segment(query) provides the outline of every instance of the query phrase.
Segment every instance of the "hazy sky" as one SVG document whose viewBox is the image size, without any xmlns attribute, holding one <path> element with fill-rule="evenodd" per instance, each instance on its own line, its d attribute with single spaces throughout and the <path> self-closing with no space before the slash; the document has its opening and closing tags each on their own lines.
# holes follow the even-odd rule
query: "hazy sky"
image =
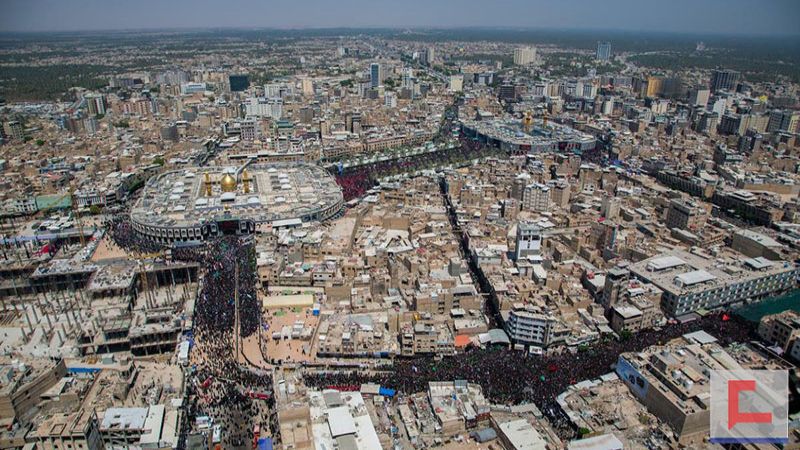
<svg viewBox="0 0 800 450">
<path fill-rule="evenodd" d="M 315 27 L 424 27 L 495 26 L 571 29 L 636 30 L 705 33 L 766 34 L 800 34 L 800 0 L 364 0 L 35 0 L 0 0 L 0 31 L 116 30 L 121 29 L 224 27 L 267 27 L 290 28 Z"/>
</svg>

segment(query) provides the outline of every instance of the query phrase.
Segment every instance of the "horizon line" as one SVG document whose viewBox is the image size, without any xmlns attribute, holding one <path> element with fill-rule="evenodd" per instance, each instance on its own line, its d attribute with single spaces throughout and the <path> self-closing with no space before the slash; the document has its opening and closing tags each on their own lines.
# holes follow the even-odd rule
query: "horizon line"
<svg viewBox="0 0 800 450">
<path fill-rule="evenodd" d="M 179 26 L 157 27 L 143 27 L 108 29 L 87 29 L 83 30 L 69 29 L 45 30 L 0 30 L 0 35 L 66 34 L 81 34 L 104 33 L 116 34 L 133 33 L 181 32 L 200 31 L 287 31 L 364 30 L 372 31 L 385 30 L 399 31 L 404 30 L 414 31 L 473 30 L 491 31 L 496 30 L 524 32 L 539 31 L 568 33 L 573 32 L 601 32 L 622 34 L 665 35 L 672 35 L 720 37 L 739 37 L 784 38 L 789 37 L 800 38 L 800 32 L 779 32 L 775 33 L 755 32 L 720 32 L 706 31 L 702 32 L 690 31 L 634 29 L 620 29 L 573 27 L 533 27 L 511 26 L 476 26 L 464 25 L 442 26 L 367 25 L 327 26 L 242 26 L 231 26 Z"/>
</svg>

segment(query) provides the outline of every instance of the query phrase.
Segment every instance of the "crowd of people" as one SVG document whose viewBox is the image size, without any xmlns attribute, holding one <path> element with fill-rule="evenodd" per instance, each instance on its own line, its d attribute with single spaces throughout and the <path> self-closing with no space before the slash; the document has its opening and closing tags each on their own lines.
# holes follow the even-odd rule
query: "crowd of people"
<svg viewBox="0 0 800 450">
<path fill-rule="evenodd" d="M 342 189 L 344 200 L 348 201 L 362 196 L 370 189 L 376 185 L 378 179 L 385 177 L 427 169 L 431 169 L 447 165 L 456 165 L 463 162 L 498 155 L 499 151 L 489 148 L 478 142 L 467 139 L 462 139 L 459 146 L 437 152 L 377 162 L 364 166 L 348 170 L 335 176 L 336 180 Z"/>
<path fill-rule="evenodd" d="M 754 331 L 753 325 L 740 317 L 716 314 L 695 321 L 672 324 L 660 330 L 645 330 L 623 340 L 609 339 L 588 347 L 582 351 L 542 356 L 529 355 L 506 348 L 471 349 L 462 354 L 439 360 L 432 357 L 420 357 L 396 360 L 391 371 L 368 374 L 357 372 L 340 372 L 310 373 L 305 376 L 306 384 L 320 388 L 328 386 L 359 385 L 366 382 L 373 382 L 406 393 L 425 392 L 430 381 L 467 380 L 481 385 L 485 395 L 492 403 L 510 405 L 533 402 L 548 418 L 556 429 L 567 435 L 574 432 L 569 421 L 556 402 L 556 398 L 571 384 L 598 377 L 611 371 L 621 353 L 638 352 L 650 346 L 666 344 L 670 340 L 694 331 L 703 330 L 716 337 L 724 345 L 734 342 L 746 342 L 752 339 Z"/>
<path fill-rule="evenodd" d="M 195 307 L 194 324 L 195 364 L 190 389 L 189 417 L 208 416 L 214 418 L 220 427 L 224 448 L 242 448 L 251 447 L 255 425 L 264 430 L 277 430 L 277 417 L 272 396 L 265 398 L 253 398 L 248 394 L 252 392 L 272 394 L 272 379 L 270 374 L 246 367 L 236 360 L 234 346 L 236 273 L 238 264 L 238 284 L 240 315 L 240 335 L 244 338 L 258 331 L 260 306 L 256 294 L 255 246 L 252 239 L 235 236 L 225 236 L 208 242 L 201 246 L 173 248 L 173 259 L 196 262 L 204 269 L 202 285 Z"/>
<path fill-rule="evenodd" d="M 134 230 L 129 218 L 124 215 L 117 215 L 108 219 L 105 224 L 111 239 L 110 245 L 127 251 L 139 253 L 153 253 L 162 250 L 163 246 L 160 244 L 145 238 Z"/>
<path fill-rule="evenodd" d="M 217 334 L 233 330 L 235 323 L 235 293 L 237 288 L 236 275 L 238 263 L 238 287 L 240 312 L 248 312 L 239 314 L 240 327 L 239 331 L 242 338 L 247 337 L 258 331 L 260 306 L 256 294 L 256 286 L 255 247 L 252 239 L 246 239 L 235 236 L 223 236 L 208 243 L 201 265 L 206 271 L 205 279 L 196 304 L 195 319 L 196 326 L 210 334 Z"/>
</svg>

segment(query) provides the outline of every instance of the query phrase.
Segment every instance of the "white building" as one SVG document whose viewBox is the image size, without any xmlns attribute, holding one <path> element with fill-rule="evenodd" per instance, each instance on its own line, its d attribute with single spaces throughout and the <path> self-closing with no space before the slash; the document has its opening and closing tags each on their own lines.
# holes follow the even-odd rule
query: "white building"
<svg viewBox="0 0 800 450">
<path fill-rule="evenodd" d="M 449 80 L 448 87 L 451 92 L 463 92 L 463 83 L 464 79 L 463 75 L 459 74 L 457 75 L 450 75 Z"/>
<path fill-rule="evenodd" d="M 540 227 L 534 224 L 522 222 L 517 224 L 515 255 L 515 260 L 523 259 L 531 255 L 538 255 L 541 253 L 542 237 Z"/>
<path fill-rule="evenodd" d="M 565 339 L 569 331 L 557 318 L 551 315 L 540 313 L 524 307 L 519 306 L 510 310 L 500 312 L 505 325 L 505 329 L 510 339 L 516 344 L 528 345 L 543 348 L 547 347 Z"/>
<path fill-rule="evenodd" d="M 312 432 L 316 450 L 331 449 L 369 450 L 381 448 L 381 444 L 362 396 L 360 392 L 342 392 L 334 390 L 326 390 L 322 391 L 309 391 L 310 414 L 312 425 Z"/>
<path fill-rule="evenodd" d="M 513 59 L 514 64 L 523 66 L 528 65 L 534 62 L 536 58 L 536 49 L 533 47 L 521 47 L 515 49 Z"/>
<path fill-rule="evenodd" d="M 261 97 L 251 97 L 244 102 L 246 117 L 265 118 L 280 119 L 282 115 L 283 100 L 278 97 L 267 98 Z"/>
</svg>

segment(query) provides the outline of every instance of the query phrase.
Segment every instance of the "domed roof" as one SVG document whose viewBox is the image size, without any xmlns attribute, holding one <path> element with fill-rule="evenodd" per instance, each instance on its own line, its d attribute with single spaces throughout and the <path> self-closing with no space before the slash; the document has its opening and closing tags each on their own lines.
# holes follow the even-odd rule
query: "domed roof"
<svg viewBox="0 0 800 450">
<path fill-rule="evenodd" d="M 223 192 L 231 192 L 235 191 L 237 186 L 237 182 L 235 178 L 230 174 L 225 174 L 220 181 L 221 188 Z"/>
</svg>

